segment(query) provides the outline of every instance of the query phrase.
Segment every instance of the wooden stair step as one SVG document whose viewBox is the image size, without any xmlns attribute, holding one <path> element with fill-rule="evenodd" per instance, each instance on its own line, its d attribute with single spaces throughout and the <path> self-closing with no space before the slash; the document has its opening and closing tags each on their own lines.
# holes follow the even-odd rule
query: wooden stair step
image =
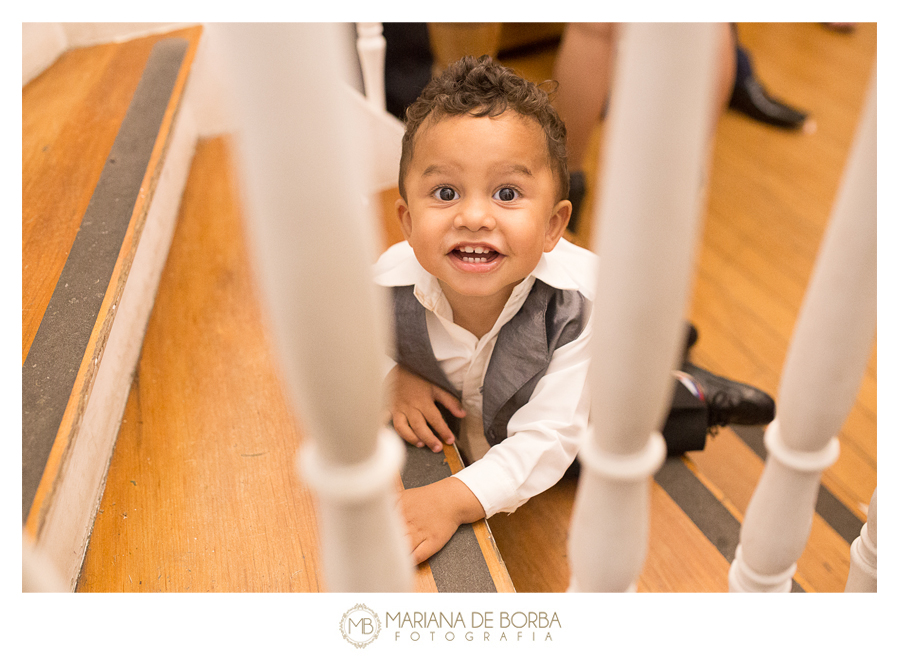
<svg viewBox="0 0 900 658">
<path fill-rule="evenodd" d="M 79 592 L 316 592 L 328 589 L 322 578 L 315 503 L 295 464 L 303 438 L 302 418 L 298 426 L 284 392 L 253 277 L 253 268 L 244 238 L 243 215 L 233 177 L 233 157 L 228 138 L 219 137 L 199 142 L 149 326 L 78 586 Z M 512 591 L 512 584 L 485 522 L 463 527 L 445 550 L 417 569 L 414 586 L 417 592 L 466 591 Z M 408 462 L 404 477 L 408 487 L 462 468 L 452 450 L 443 455 L 419 451 Z M 477 562 L 481 568 L 477 573 L 468 570 Z"/>
<path fill-rule="evenodd" d="M 52 556 L 72 586 L 79 568 L 160 273 L 171 238 L 174 218 L 196 137 L 191 115 L 179 110 L 201 32 L 197 26 L 161 35 L 69 51 L 23 88 L 23 524 L 27 535 Z"/>
</svg>

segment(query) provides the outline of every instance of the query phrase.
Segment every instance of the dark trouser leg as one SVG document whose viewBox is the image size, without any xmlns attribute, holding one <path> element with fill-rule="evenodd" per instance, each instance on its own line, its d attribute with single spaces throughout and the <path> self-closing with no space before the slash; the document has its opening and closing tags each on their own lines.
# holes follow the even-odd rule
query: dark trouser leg
<svg viewBox="0 0 900 658">
<path fill-rule="evenodd" d="M 668 456 L 676 456 L 688 451 L 704 449 L 706 443 L 708 412 L 706 404 L 691 393 L 689 389 L 674 377 L 673 382 L 675 387 L 671 404 L 662 432 L 666 444 Z M 564 477 L 577 477 L 580 471 L 580 462 L 576 459 L 566 472 Z"/>
<path fill-rule="evenodd" d="M 687 451 L 701 450 L 705 447 L 708 428 L 708 412 L 706 404 L 695 396 L 679 381 L 675 379 L 675 389 L 671 405 L 662 432 L 669 456 L 682 454 Z"/>
<path fill-rule="evenodd" d="M 427 23 L 383 23 L 383 34 L 386 41 L 385 68 L 385 85 L 386 109 L 401 120 L 405 119 L 406 108 L 414 102 L 431 78 L 432 72 L 432 58 Z"/>
</svg>

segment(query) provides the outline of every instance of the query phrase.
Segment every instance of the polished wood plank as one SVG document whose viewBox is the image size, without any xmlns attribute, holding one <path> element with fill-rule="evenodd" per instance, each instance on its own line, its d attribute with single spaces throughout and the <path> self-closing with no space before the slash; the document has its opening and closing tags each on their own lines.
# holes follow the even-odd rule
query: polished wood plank
<svg viewBox="0 0 900 658">
<path fill-rule="evenodd" d="M 276 373 L 242 236 L 239 202 L 229 176 L 230 150 L 223 139 L 200 143 L 187 186 L 172 246 L 144 343 L 143 351 L 115 450 L 81 578 L 79 591 L 317 591 L 322 588 L 313 500 L 297 476 L 294 462 L 301 438 Z"/>
<path fill-rule="evenodd" d="M 57 63 L 24 87 L 22 93 L 22 303 L 23 307 L 22 354 L 23 363 L 53 292 L 69 251 L 141 74 L 148 52 L 118 59 L 116 46 L 108 44 L 65 53 Z"/>
<path fill-rule="evenodd" d="M 650 533 L 647 558 L 638 581 L 638 592 L 727 592 L 728 561 L 659 485 L 653 482 L 651 488 Z"/>
<path fill-rule="evenodd" d="M 567 558 L 568 527 L 570 522 L 576 487 L 573 480 L 562 480 L 558 484 L 526 502 L 511 515 L 497 514 L 489 520 L 495 538 L 517 592 L 559 592 L 567 590 L 570 571 Z"/>
</svg>

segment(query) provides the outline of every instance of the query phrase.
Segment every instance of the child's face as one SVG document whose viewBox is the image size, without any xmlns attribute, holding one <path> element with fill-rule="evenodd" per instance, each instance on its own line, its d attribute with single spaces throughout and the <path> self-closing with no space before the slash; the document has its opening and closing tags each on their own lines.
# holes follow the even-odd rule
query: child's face
<svg viewBox="0 0 900 658">
<path fill-rule="evenodd" d="M 514 287 L 533 271 L 544 252 L 554 249 L 567 224 L 572 209 L 569 201 L 557 201 L 557 183 L 551 167 L 544 133 L 536 120 L 508 111 L 496 117 L 451 116 L 424 125 L 417 136 L 405 183 L 407 199 L 398 201 L 397 208 L 403 232 L 421 265 L 439 280 L 451 303 L 463 297 L 499 297 L 505 302 Z"/>
</svg>

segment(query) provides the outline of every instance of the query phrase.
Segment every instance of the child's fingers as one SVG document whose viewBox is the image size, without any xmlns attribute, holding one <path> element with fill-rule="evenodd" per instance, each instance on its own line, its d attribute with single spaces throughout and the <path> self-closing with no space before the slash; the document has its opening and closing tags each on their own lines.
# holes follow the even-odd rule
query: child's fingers
<svg viewBox="0 0 900 658">
<path fill-rule="evenodd" d="M 414 410 L 408 415 L 402 412 L 393 412 L 392 419 L 394 428 L 400 437 L 410 444 L 420 448 L 427 445 L 434 453 L 442 450 L 443 446 L 440 439 L 433 434 L 427 423 L 418 410 Z"/>
<path fill-rule="evenodd" d="M 449 392 L 439 387 L 435 386 L 433 388 L 433 395 L 435 400 L 439 402 L 455 416 L 461 418 L 467 414 L 456 397 Z"/>
<path fill-rule="evenodd" d="M 425 419 L 432 429 L 443 441 L 449 445 L 455 441 L 455 437 L 437 407 L 433 404 L 428 408 L 422 412 Z"/>
<path fill-rule="evenodd" d="M 407 417 L 403 414 L 398 412 L 392 415 L 392 421 L 395 430 L 403 440 L 417 447 L 423 447 L 424 443 L 419 439 L 409 425 Z"/>
<path fill-rule="evenodd" d="M 409 426 L 421 442 L 428 446 L 434 452 L 439 452 L 443 450 L 443 445 L 440 439 L 433 433 L 422 413 L 414 413 L 407 417 L 409 422 Z"/>
</svg>

